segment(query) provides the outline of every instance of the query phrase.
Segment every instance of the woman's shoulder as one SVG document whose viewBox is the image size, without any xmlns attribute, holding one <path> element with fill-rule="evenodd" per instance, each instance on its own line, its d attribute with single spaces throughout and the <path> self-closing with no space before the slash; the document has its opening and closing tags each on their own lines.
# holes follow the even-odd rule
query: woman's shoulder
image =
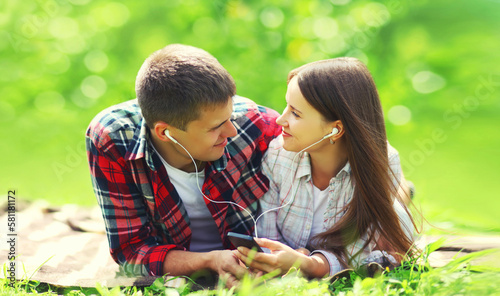
<svg viewBox="0 0 500 296">
<path fill-rule="evenodd" d="M 271 141 L 268 149 L 264 158 L 264 161 L 274 174 L 280 174 L 290 170 L 292 167 L 296 167 L 296 163 L 299 162 L 302 157 L 297 157 L 297 152 L 286 151 L 283 147 L 283 139 L 281 135 Z"/>
<path fill-rule="evenodd" d="M 389 159 L 399 158 L 399 153 L 392 145 L 391 146 L 389 142 L 387 142 L 387 147 L 388 155 Z"/>
</svg>

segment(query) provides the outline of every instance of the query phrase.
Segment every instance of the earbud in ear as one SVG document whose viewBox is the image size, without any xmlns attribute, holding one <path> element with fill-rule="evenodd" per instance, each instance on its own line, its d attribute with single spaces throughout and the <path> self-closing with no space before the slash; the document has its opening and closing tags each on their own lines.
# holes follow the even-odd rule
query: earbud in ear
<svg viewBox="0 0 500 296">
<path fill-rule="evenodd" d="M 323 139 L 325 139 L 332 136 L 337 135 L 339 131 L 337 127 L 334 127 L 332 130 L 332 132 L 324 136 Z"/>
<path fill-rule="evenodd" d="M 164 132 L 164 135 L 168 138 L 173 142 L 176 144 L 178 144 L 177 140 L 174 139 L 170 134 L 168 129 L 167 128 Z"/>
</svg>

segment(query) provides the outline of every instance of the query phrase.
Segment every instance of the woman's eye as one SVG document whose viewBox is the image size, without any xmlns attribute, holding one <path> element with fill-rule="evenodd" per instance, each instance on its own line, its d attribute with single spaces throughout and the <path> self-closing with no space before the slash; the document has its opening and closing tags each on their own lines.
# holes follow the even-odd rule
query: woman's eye
<svg viewBox="0 0 500 296">
<path fill-rule="evenodd" d="M 295 117 L 300 118 L 300 116 L 294 111 L 291 112 Z"/>
</svg>

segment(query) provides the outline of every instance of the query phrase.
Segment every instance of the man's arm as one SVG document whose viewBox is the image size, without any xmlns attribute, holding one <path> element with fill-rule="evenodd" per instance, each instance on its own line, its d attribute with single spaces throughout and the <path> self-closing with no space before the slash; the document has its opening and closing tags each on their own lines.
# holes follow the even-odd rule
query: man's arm
<svg viewBox="0 0 500 296">
<path fill-rule="evenodd" d="M 247 271 L 247 269 L 241 266 L 237 257 L 234 251 L 226 250 L 206 252 L 201 253 L 177 250 L 173 250 L 168 253 L 163 266 L 163 272 L 174 276 L 179 275 L 190 275 L 199 270 L 208 269 L 217 272 L 221 278 L 227 279 L 230 286 L 234 284 L 235 279 L 240 279 Z"/>
<path fill-rule="evenodd" d="M 137 188 L 130 171 L 121 163 L 123 159 L 117 158 L 116 154 L 103 152 L 94 145 L 91 140 L 87 137 L 87 148 L 92 180 L 95 193 L 103 214 L 112 257 L 131 275 L 162 275 L 167 273 L 171 275 L 190 275 L 195 272 L 204 269 L 209 269 L 216 272 L 227 279 L 229 285 L 246 272 L 245 268 L 239 265 L 237 257 L 230 250 L 199 253 L 184 251 L 181 246 L 170 244 L 162 244 L 162 239 L 156 228 L 152 225 L 144 199 Z"/>
<path fill-rule="evenodd" d="M 163 263 L 168 252 L 173 249 L 182 249 L 182 247 L 174 245 L 161 245 L 162 239 L 158 234 L 156 229 L 152 224 L 144 198 L 138 189 L 131 172 L 126 166 L 125 161 L 118 152 L 114 145 L 106 146 L 106 152 L 95 145 L 91 139 L 87 136 L 87 152 L 94 191 L 104 219 L 111 254 L 114 260 L 122 266 L 127 274 L 134 275 L 163 275 Z"/>
</svg>

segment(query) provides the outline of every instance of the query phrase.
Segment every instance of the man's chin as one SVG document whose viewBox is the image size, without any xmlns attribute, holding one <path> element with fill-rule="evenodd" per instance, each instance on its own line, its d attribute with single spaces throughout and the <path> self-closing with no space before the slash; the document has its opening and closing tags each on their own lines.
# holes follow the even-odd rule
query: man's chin
<svg viewBox="0 0 500 296">
<path fill-rule="evenodd" d="M 222 151 L 219 152 L 218 150 L 216 154 L 215 152 L 208 157 L 203 161 L 207 161 L 211 162 L 216 161 L 222 157 L 224 154 L 225 150 L 224 148 L 226 147 L 222 147 L 218 148 Z"/>
</svg>

